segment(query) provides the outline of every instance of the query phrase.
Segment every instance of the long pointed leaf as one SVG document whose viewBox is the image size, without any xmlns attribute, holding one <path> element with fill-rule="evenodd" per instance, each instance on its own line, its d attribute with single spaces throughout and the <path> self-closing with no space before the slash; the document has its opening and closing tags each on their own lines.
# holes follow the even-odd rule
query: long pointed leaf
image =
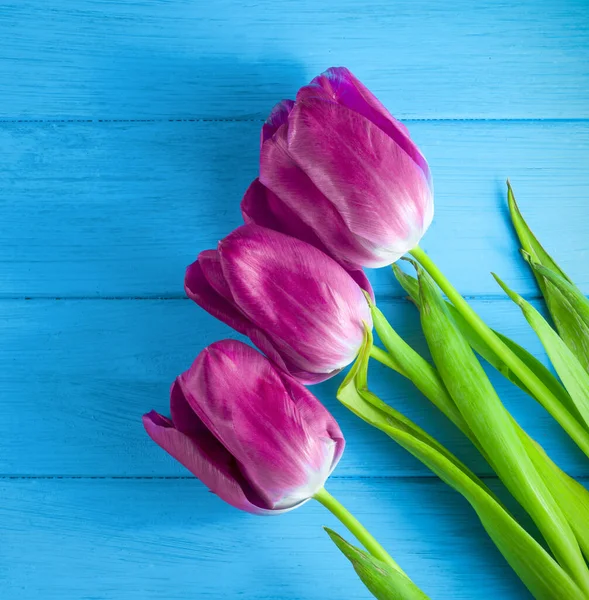
<svg viewBox="0 0 589 600">
<path fill-rule="evenodd" d="M 558 273 L 538 263 L 534 262 L 528 254 L 523 254 L 536 275 L 544 278 L 548 286 L 552 287 L 562 295 L 560 311 L 558 315 L 560 327 L 558 331 L 562 329 L 566 332 L 563 339 L 585 369 L 589 370 L 589 313 L 589 301 L 577 287 Z"/>
<path fill-rule="evenodd" d="M 357 574 L 373 596 L 379 600 L 427 600 L 428 596 L 417 587 L 406 575 L 351 544 L 331 529 L 325 527 L 325 530 L 333 542 L 352 564 Z"/>
<path fill-rule="evenodd" d="M 543 382 L 569 413 L 583 426 L 583 421 L 575 405 L 566 389 L 547 367 L 521 346 L 509 338 L 498 332 L 495 332 L 500 338 L 522 361 L 528 365 Z M 523 391 L 527 391 L 523 383 L 520 387 Z M 537 398 L 530 392 L 528 392 L 532 398 Z M 517 377 L 510 371 L 513 378 Z"/>
<path fill-rule="evenodd" d="M 528 226 L 521 213 L 517 204 L 510 182 L 507 180 L 508 194 L 508 203 L 511 219 L 523 249 L 531 255 L 535 261 L 546 266 L 552 270 L 558 273 L 567 280 L 570 281 L 568 277 L 546 251 L 535 236 Z M 545 283 L 541 280 L 539 280 L 540 288 Z"/>
<path fill-rule="evenodd" d="M 418 274 L 420 289 L 422 327 L 435 363 L 447 388 L 465 419 L 488 456 L 492 457 L 494 467 L 509 490 L 531 516 L 561 565 L 589 595 L 589 572 L 574 534 L 561 509 L 532 462 L 513 422 L 467 342 L 452 319 L 439 291 L 430 277 L 419 267 Z"/>
<path fill-rule="evenodd" d="M 538 263 L 532 261 L 528 261 L 535 272 L 551 282 L 561 291 L 585 323 L 589 325 L 589 300 L 575 285 L 558 273 Z"/>
<path fill-rule="evenodd" d="M 538 401 L 558 422 L 585 454 L 589 457 L 589 431 L 563 404 L 525 362 L 520 359 L 488 326 L 461 295 L 422 248 L 417 246 L 409 252 L 427 272 L 472 327 L 496 354 L 500 355 L 504 361 L 534 395 Z"/>
<path fill-rule="evenodd" d="M 563 340 L 586 370 L 589 370 L 589 329 L 567 297 L 552 281 L 548 280 L 536 269 L 532 270 L 544 297 L 549 311 L 559 333 Z M 523 218 L 515 200 L 512 188 L 508 181 L 508 203 L 513 224 L 520 241 L 523 250 L 530 258 L 529 262 L 536 263 L 543 266 L 560 277 L 574 287 L 573 283 L 542 246 L 532 232 Z"/>
<path fill-rule="evenodd" d="M 451 303 L 446 302 L 447 307 L 456 324 L 473 349 L 492 366 L 501 373 L 509 380 L 535 399 L 535 397 L 517 376 L 502 359 L 499 355 L 495 353 Z M 492 331 L 517 355 L 552 392 L 568 410 L 573 412 L 575 416 L 579 416 L 566 390 L 545 365 L 524 348 L 511 339 L 497 331 Z M 419 284 L 417 279 L 405 273 L 395 264 L 393 268 L 396 277 L 401 285 L 408 293 L 412 301 L 419 307 Z"/>
<path fill-rule="evenodd" d="M 589 491 L 582 485 L 559 468 L 548 456 L 542 447 L 530 437 L 518 425 L 518 433 L 534 465 L 553 495 L 557 500 L 563 512 L 573 531 L 585 558 L 589 561 Z"/>
<path fill-rule="evenodd" d="M 374 327 L 380 339 L 391 356 L 394 364 L 399 366 L 399 370 L 391 366 L 405 377 L 413 381 L 420 391 L 456 425 L 462 430 L 467 430 L 468 426 L 455 404 L 443 386 L 439 375 L 435 368 L 406 343 L 390 325 L 382 313 L 374 304 L 370 303 Z"/>
<path fill-rule="evenodd" d="M 430 446 L 461 470 L 478 485 L 484 488 L 487 493 L 493 495 L 488 487 L 465 465 L 448 450 L 424 430 L 402 414 L 368 391 L 367 375 L 369 359 L 373 341 L 371 332 L 366 331 L 366 342 L 360 353 L 359 358 L 351 369 L 338 390 L 338 399 L 343 403 L 353 412 L 376 427 L 385 420 L 389 424 L 394 424 L 396 430 L 403 431 Z M 361 389 L 361 393 L 356 393 L 357 389 Z"/>
<path fill-rule="evenodd" d="M 378 360 L 395 370 L 402 366 L 400 373 L 411 380 L 422 393 L 450 419 L 471 441 L 495 471 L 492 458 L 486 454 L 470 428 L 458 410 L 436 369 L 405 342 L 393 329 L 384 316 L 375 306 L 371 305 L 374 326 L 390 357 L 388 362 L 379 354 Z M 589 491 L 565 473 L 553 462 L 539 445 L 512 419 L 513 424 L 533 463 L 553 495 L 557 499 L 564 514 L 572 529 L 585 556 L 589 559 Z"/>
<path fill-rule="evenodd" d="M 573 353 L 537 310 L 528 302 L 506 285 L 497 275 L 493 274 L 496 280 L 509 297 L 519 306 L 525 317 L 540 339 L 556 371 L 563 382 L 584 422 L 586 427 L 589 427 L 589 375 Z"/>
<path fill-rule="evenodd" d="M 575 583 L 537 541 L 524 530 L 502 506 L 483 483 L 454 457 L 447 451 L 441 452 L 437 443 L 432 445 L 430 436 L 413 433 L 423 431 L 414 424 L 415 431 L 407 418 L 401 421 L 394 418 L 393 414 L 376 408 L 383 402 L 368 391 L 365 385 L 371 342 L 370 338 L 362 349 L 359 356 L 338 391 L 338 399 L 359 417 L 381 430 L 420 460 L 449 485 L 464 496 L 476 512 L 485 528 L 500 551 L 537 600 L 581 599 L 586 598 Z"/>
</svg>

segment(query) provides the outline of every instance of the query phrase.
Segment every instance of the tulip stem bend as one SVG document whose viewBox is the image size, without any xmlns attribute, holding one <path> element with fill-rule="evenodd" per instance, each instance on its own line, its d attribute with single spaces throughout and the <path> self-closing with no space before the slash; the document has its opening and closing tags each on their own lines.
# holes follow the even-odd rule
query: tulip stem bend
<svg viewBox="0 0 589 600">
<path fill-rule="evenodd" d="M 370 357 L 393 370 L 407 377 L 402 368 L 389 353 L 382 349 L 374 345 L 370 350 Z"/>
<path fill-rule="evenodd" d="M 389 565 L 402 574 L 406 575 L 400 567 L 386 551 L 359 521 L 335 498 L 323 488 L 312 497 L 329 510 L 335 517 L 337 517 L 374 557 Z"/>
<path fill-rule="evenodd" d="M 586 430 L 549 389 L 519 357 L 491 330 L 447 279 L 430 257 L 418 246 L 409 252 L 429 274 L 464 318 L 488 345 L 509 367 L 527 387 L 541 404 L 565 430 L 589 458 L 589 434 Z"/>
</svg>

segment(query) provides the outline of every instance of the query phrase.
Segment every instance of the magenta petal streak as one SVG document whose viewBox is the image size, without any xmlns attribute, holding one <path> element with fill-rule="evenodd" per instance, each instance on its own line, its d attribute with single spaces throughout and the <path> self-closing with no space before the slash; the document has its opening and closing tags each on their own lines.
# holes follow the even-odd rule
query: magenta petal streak
<svg viewBox="0 0 589 600">
<path fill-rule="evenodd" d="M 178 377 L 171 390 L 171 420 L 152 412 L 144 416 L 144 425 L 151 438 L 185 466 L 214 492 L 231 505 L 246 511 L 263 514 L 289 510 L 306 501 L 321 488 L 341 456 L 345 444 L 343 436 L 335 420 L 315 397 L 303 386 L 290 376 L 276 369 L 271 362 L 249 346 L 235 340 L 226 340 L 211 345 L 200 354 L 190 369 Z"/>
<path fill-rule="evenodd" d="M 259 180 L 250 187 L 241 204 L 245 222 L 255 223 L 298 237 L 326 252 L 350 272 L 359 271 L 364 267 L 380 267 L 390 264 L 415 247 L 429 226 L 433 217 L 433 189 L 428 164 L 405 126 L 395 119 L 366 87 L 345 68 L 331 68 L 299 90 L 295 101 L 284 101 L 275 107 L 263 128 Z M 370 290 L 357 275 L 352 275 L 364 289 Z"/>
<path fill-rule="evenodd" d="M 187 269 L 185 287 L 188 295 L 203 308 L 251 339 L 274 362 L 304 383 L 313 383 L 327 379 L 352 362 L 362 344 L 364 324 L 371 325 L 370 312 L 361 288 L 349 273 L 323 252 L 300 240 L 257 225 L 245 225 L 236 230 L 219 243 L 219 250 L 205 252 Z"/>
</svg>

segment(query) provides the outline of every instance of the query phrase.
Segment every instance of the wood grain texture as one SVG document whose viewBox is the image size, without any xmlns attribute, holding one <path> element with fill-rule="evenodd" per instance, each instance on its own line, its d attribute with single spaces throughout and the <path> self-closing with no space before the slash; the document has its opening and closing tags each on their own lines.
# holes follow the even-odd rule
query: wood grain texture
<svg viewBox="0 0 589 600">
<path fill-rule="evenodd" d="M 191 0 L 156 2 L 73 0 L 21 0 L 4 3 L 0 20 L 0 37 L 5 48 L 0 65 L 0 79 L 3 83 L 0 116 L 7 118 L 120 119 L 157 118 L 260 118 L 281 97 L 290 96 L 315 75 L 335 63 L 347 65 L 401 118 L 583 118 L 589 116 L 589 26 L 585 0 L 528 0 L 508 2 L 458 0 L 442 4 L 435 0 L 368 0 L 360 6 L 356 0 L 281 2 L 270 0 L 251 2 Z"/>
<path fill-rule="evenodd" d="M 319 505 L 313 502 L 281 517 L 265 518 L 243 514 L 223 504 L 195 480 L 0 480 L 0 521 L 3 525 L 0 570 L 4 598 L 12 600 L 60 600 L 64 598 L 114 600 L 184 600 L 188 598 L 242 598 L 246 600 L 323 600 L 328 599 L 365 600 L 369 596 L 344 558 L 334 549 L 321 527 L 325 524 L 350 537 L 342 526 Z M 399 479 L 333 480 L 328 488 L 369 527 L 411 577 L 429 593 L 433 600 L 485 599 L 522 600 L 530 597 L 483 531 L 477 517 L 462 497 L 436 479 Z"/>
<path fill-rule="evenodd" d="M 151 442 L 144 431 L 139 417 L 152 408 L 168 414 L 168 389 L 175 376 L 188 367 L 201 349 L 215 341 L 235 334 L 188 300 L 74 301 L 0 301 L 0 364 L 4 365 L 0 379 L 0 475 L 137 476 L 183 476 L 188 472 Z M 337 402 L 335 395 L 341 376 L 311 388 L 338 419 L 349 443 L 337 472 L 339 476 L 431 476 L 429 471 L 390 439 L 365 425 Z M 385 400 L 421 425 L 482 475 L 493 473 L 470 444 L 408 381 L 377 364 L 371 370 L 370 386 Z M 490 373 L 502 398 L 523 427 L 544 446 L 554 460 L 573 475 L 589 477 L 589 464 L 561 429 L 541 407 L 496 373 Z M 474 301 L 473 305 L 489 323 L 516 339 L 541 356 L 541 347 L 517 308 L 509 302 Z M 406 301 L 380 302 L 382 309 L 402 336 L 422 353 L 427 353 L 415 308 Z"/>
<path fill-rule="evenodd" d="M 213 122 L 167 123 L 105 123 L 35 124 L 5 123 L 0 126 L 0 223 L 0 296 L 5 297 L 183 297 L 183 271 L 202 249 L 212 246 L 240 222 L 239 201 L 257 171 L 259 123 Z M 503 295 L 489 273 L 493 270 L 522 295 L 537 294 L 536 287 L 519 255 L 506 211 L 505 178 L 510 176 L 522 209 L 532 228 L 581 289 L 589 294 L 589 247 L 583 233 L 589 229 L 587 199 L 589 192 L 589 122 L 489 122 L 410 122 L 411 132 L 432 164 L 436 191 L 436 218 L 422 243 L 460 290 L 467 295 Z M 370 273 L 379 297 L 402 294 L 387 268 Z"/>
<path fill-rule="evenodd" d="M 151 407 L 166 413 L 169 384 L 209 342 L 234 334 L 183 298 L 182 282 L 185 266 L 240 222 L 238 202 L 257 170 L 259 129 L 271 106 L 332 64 L 348 65 L 409 128 L 431 163 L 436 189 L 436 220 L 422 243 L 487 321 L 543 357 L 540 345 L 513 304 L 504 299 L 488 272 L 492 269 L 521 294 L 538 295 L 532 279 L 518 257 L 505 210 L 504 179 L 510 176 L 525 217 L 548 249 L 588 295 L 589 23 L 586 0 L 479 1 L 383 0 L 279 3 L 275 0 L 170 0 L 162 3 L 139 0 L 11 0 L 0 7 L 0 390 L 0 595 L 3 600 L 211 600 L 240 598 L 244 600 L 362 600 L 369 595 L 321 530 L 321 524 L 343 529 L 318 505 L 310 504 L 277 519 L 252 518 L 225 505 L 148 439 L 139 419 Z M 349 446 L 328 488 L 358 515 L 432 599 L 521 599 L 530 597 L 493 546 L 465 501 L 385 436 L 364 425 L 336 402 L 337 378 L 312 389 L 341 422 Z M 402 378 L 375 364 L 370 377 L 373 390 L 436 436 L 486 479 L 518 517 L 522 515 L 463 436 Z M 511 412 L 561 466 L 588 485 L 589 464 L 542 408 L 494 373 L 492 379 Z M 415 309 L 403 301 L 388 268 L 370 273 L 383 311 L 412 346 L 426 352 Z"/>
</svg>

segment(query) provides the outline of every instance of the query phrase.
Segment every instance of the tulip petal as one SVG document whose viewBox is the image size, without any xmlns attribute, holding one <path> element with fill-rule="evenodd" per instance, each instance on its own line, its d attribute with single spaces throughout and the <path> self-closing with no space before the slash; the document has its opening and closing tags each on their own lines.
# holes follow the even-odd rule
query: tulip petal
<svg viewBox="0 0 589 600">
<path fill-rule="evenodd" d="M 170 406 L 171 420 L 174 428 L 180 432 L 194 439 L 200 438 L 199 442 L 211 441 L 211 446 L 215 447 L 221 453 L 228 454 L 224 447 L 218 442 L 191 408 L 185 397 L 177 380 L 171 385 L 170 396 Z"/>
<path fill-rule="evenodd" d="M 314 183 L 288 153 L 287 132 L 284 127 L 280 132 L 262 146 L 260 162 L 260 181 L 277 196 L 286 207 L 315 234 L 331 256 L 346 268 L 360 270 L 363 265 L 374 266 L 374 258 L 371 244 L 358 239 L 349 229 L 337 207 L 316 187 Z"/>
<path fill-rule="evenodd" d="M 246 224 L 251 223 L 290 235 L 308 243 L 324 251 L 325 247 L 312 228 L 302 221 L 298 214 L 281 201 L 279 197 L 260 182 L 258 177 L 250 185 L 243 198 L 241 204 L 242 215 Z"/>
<path fill-rule="evenodd" d="M 331 439 L 318 438 L 301 414 L 285 389 L 280 375 L 264 357 L 252 348 L 236 340 L 225 340 L 211 345 L 201 353 L 190 369 L 179 377 L 178 381 L 187 402 L 211 433 L 237 461 L 244 476 L 266 507 L 280 509 L 293 508 L 306 500 L 323 485 L 331 469 L 336 442 Z"/>
<path fill-rule="evenodd" d="M 328 254 L 330 254 L 327 248 L 316 234 L 315 230 L 304 222 L 295 211 L 294 211 L 256 178 L 250 185 L 243 198 L 241 204 L 242 215 L 246 224 L 253 223 L 291 236 L 306 242 Z M 360 269 L 347 270 L 352 278 L 374 299 L 374 293 L 371 285 L 364 272 Z"/>
<path fill-rule="evenodd" d="M 431 222 L 433 215 L 433 204 L 431 191 L 424 173 L 398 144 L 371 122 L 346 107 L 319 99 L 311 98 L 297 104 L 290 115 L 287 142 L 287 153 L 309 177 L 317 188 L 337 209 L 350 231 L 374 246 L 373 250 L 382 259 L 372 266 L 384 266 L 393 262 L 416 245 Z"/>
<path fill-rule="evenodd" d="M 373 301 L 375 300 L 375 296 L 374 291 L 370 282 L 364 271 L 361 269 L 357 269 L 353 270 L 347 270 L 348 273 L 353 280 L 358 284 L 360 288 L 367 292 Z"/>
<path fill-rule="evenodd" d="M 232 302 L 231 292 L 225 280 L 217 250 L 205 250 L 199 253 L 197 261 L 204 276 L 213 289 L 221 296 L 230 302 Z"/>
<path fill-rule="evenodd" d="M 296 368 L 294 365 L 284 371 L 305 385 L 314 385 L 326 381 L 339 374 L 342 369 L 340 369 L 325 373 L 314 373 Z"/>
<path fill-rule="evenodd" d="M 208 279 L 206 278 L 201 265 L 198 260 L 187 267 L 184 284 L 186 293 L 191 299 L 213 316 L 230 326 L 240 333 L 247 335 L 250 324 L 249 320 L 228 300 L 218 293 L 213 287 Z"/>
<path fill-rule="evenodd" d="M 254 225 L 246 225 L 237 229 L 220 243 L 219 250 L 224 273 L 238 308 L 251 319 L 252 323 L 265 332 L 284 359 L 303 371 L 314 373 L 330 373 L 346 366 L 353 360 L 363 342 L 363 322 L 371 324 L 370 311 L 361 289 L 342 267 L 318 249 L 292 237 Z"/>
<path fill-rule="evenodd" d="M 345 446 L 345 439 L 337 422 L 324 406 L 307 388 L 292 377 L 284 374 L 282 381 L 285 388 L 289 393 L 299 412 L 303 421 L 309 424 L 310 427 L 317 437 L 330 439 L 334 441 L 336 446 L 330 471 L 330 474 L 336 466 L 343 453 Z"/>
<path fill-rule="evenodd" d="M 185 277 L 185 289 L 188 296 L 202 308 L 214 317 L 233 328 L 239 333 L 246 336 L 281 369 L 290 372 L 292 370 L 297 371 L 297 367 L 284 359 L 274 345 L 271 339 L 259 328 L 250 321 L 235 305 L 230 299 L 231 293 L 227 285 L 222 281 L 218 272 L 214 271 L 215 260 L 205 261 L 201 264 L 201 257 L 206 253 L 208 259 L 218 252 L 211 250 L 200 253 L 199 259 L 190 265 L 187 269 Z M 216 287 L 226 293 L 227 297 L 222 296 L 211 284 L 212 280 Z M 207 270 L 208 279 L 203 270 L 203 264 Z M 314 383 L 319 381 L 308 381 L 308 377 L 303 380 Z M 324 376 L 320 382 L 329 376 Z"/>
<path fill-rule="evenodd" d="M 288 116 L 294 105 L 294 101 L 288 99 L 284 99 L 273 107 L 268 118 L 262 127 L 261 136 L 261 144 L 263 144 L 266 139 L 272 137 L 278 128 L 287 122 Z"/>
<path fill-rule="evenodd" d="M 431 186 L 431 175 L 427 162 L 416 145 L 411 139 L 407 128 L 393 117 L 377 98 L 345 67 L 332 67 L 317 77 L 307 86 L 300 89 L 297 95 L 297 101 L 303 101 L 308 98 L 321 98 L 343 105 L 368 119 L 394 140 L 412 159 L 423 171 Z"/>
<path fill-rule="evenodd" d="M 206 485 L 210 490 L 232 506 L 245 511 L 260 514 L 266 514 L 270 511 L 251 502 L 246 495 L 238 479 L 243 479 L 235 464 L 233 457 L 211 436 L 203 444 L 204 436 L 196 439 L 186 435 L 174 427 L 172 421 L 154 411 L 143 416 L 143 424 L 149 436 L 161 447 L 184 466 Z M 213 447 L 211 439 L 217 443 L 218 447 Z"/>
<path fill-rule="evenodd" d="M 409 131 L 403 123 L 395 119 L 386 108 L 366 86 L 345 67 L 330 67 L 311 81 L 309 85 L 301 88 L 297 94 L 297 100 L 302 100 L 308 97 L 325 97 L 326 92 L 328 99 L 343 105 L 365 116 L 378 125 L 378 119 L 374 120 L 369 116 L 372 112 L 377 113 L 383 118 L 389 121 L 407 137 L 411 137 Z M 372 110 L 366 113 L 367 108 Z"/>
<path fill-rule="evenodd" d="M 345 67 L 332 67 L 314 79 L 309 87 L 320 87 L 325 90 L 330 98 L 365 117 L 392 138 L 413 160 L 421 168 L 431 186 L 431 174 L 427 162 L 417 146 L 411 139 L 407 127 L 395 119 L 370 90 Z M 304 98 L 306 94 L 303 87 L 297 96 L 297 100 Z"/>
</svg>

